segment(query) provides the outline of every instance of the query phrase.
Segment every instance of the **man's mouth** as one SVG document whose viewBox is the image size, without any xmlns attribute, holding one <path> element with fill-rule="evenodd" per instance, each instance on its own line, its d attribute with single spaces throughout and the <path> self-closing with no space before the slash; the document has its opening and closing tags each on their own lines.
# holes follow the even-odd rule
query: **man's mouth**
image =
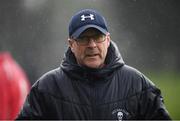
<svg viewBox="0 0 180 121">
<path fill-rule="evenodd" d="M 98 55 L 100 54 L 88 54 L 85 56 L 90 57 L 100 56 Z"/>
</svg>

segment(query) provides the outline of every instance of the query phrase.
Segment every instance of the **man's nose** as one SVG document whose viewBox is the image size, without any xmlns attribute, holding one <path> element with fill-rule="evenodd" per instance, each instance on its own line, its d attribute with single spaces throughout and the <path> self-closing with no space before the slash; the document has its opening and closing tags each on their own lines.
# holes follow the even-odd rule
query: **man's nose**
<svg viewBox="0 0 180 121">
<path fill-rule="evenodd" d="M 90 38 L 88 45 L 88 46 L 93 47 L 97 46 L 95 40 L 92 38 Z"/>
</svg>

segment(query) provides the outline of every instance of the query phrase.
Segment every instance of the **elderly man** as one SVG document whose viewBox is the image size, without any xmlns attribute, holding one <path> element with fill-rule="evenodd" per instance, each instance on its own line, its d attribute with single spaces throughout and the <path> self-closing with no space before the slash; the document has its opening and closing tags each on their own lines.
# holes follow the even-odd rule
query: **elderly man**
<svg viewBox="0 0 180 121">
<path fill-rule="evenodd" d="M 163 99 L 159 89 L 148 79 L 140 72 L 124 63 L 116 44 L 111 40 L 104 17 L 94 10 L 90 9 L 86 9 L 78 12 L 72 18 L 69 25 L 69 47 L 62 62 L 60 67 L 47 73 L 40 78 L 33 86 L 21 112 L 17 119 L 58 119 L 62 120 L 66 119 L 87 120 L 101 119 L 108 120 L 120 120 L 143 119 L 171 119 L 163 103 Z"/>
</svg>

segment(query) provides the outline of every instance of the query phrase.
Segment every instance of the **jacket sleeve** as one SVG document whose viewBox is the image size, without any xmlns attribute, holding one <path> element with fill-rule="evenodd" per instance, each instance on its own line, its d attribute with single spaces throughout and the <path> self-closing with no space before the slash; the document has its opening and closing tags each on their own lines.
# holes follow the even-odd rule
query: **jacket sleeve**
<svg viewBox="0 0 180 121">
<path fill-rule="evenodd" d="M 147 120 L 145 119 L 152 120 L 171 120 L 171 119 L 168 112 L 165 107 L 162 95 L 161 94 L 161 90 L 156 87 L 155 86 L 150 80 L 145 77 L 143 77 L 143 82 L 146 82 L 142 84 L 145 88 L 139 96 L 139 118 L 142 119 Z"/>
<path fill-rule="evenodd" d="M 37 88 L 37 84 L 34 86 L 33 86 L 28 96 L 27 97 L 22 109 L 17 118 L 17 120 L 21 119 L 25 120 L 30 119 L 42 119 L 44 118 L 43 113 L 43 105 L 42 96 L 38 90 Z"/>
</svg>

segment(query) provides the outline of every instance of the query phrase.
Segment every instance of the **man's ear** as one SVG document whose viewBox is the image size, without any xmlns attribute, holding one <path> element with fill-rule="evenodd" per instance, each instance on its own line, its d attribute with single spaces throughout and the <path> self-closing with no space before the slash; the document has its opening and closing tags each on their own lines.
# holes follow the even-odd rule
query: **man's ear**
<svg viewBox="0 0 180 121">
<path fill-rule="evenodd" d="M 108 48 L 110 45 L 110 40 L 111 42 L 110 33 L 107 33 L 106 35 L 108 43 Z"/>
<path fill-rule="evenodd" d="M 68 44 L 70 48 L 72 45 L 72 41 L 69 37 L 68 40 Z"/>
<path fill-rule="evenodd" d="M 69 47 L 70 47 L 72 52 L 73 52 L 73 40 L 69 38 L 68 37 L 68 41 Z"/>
</svg>

